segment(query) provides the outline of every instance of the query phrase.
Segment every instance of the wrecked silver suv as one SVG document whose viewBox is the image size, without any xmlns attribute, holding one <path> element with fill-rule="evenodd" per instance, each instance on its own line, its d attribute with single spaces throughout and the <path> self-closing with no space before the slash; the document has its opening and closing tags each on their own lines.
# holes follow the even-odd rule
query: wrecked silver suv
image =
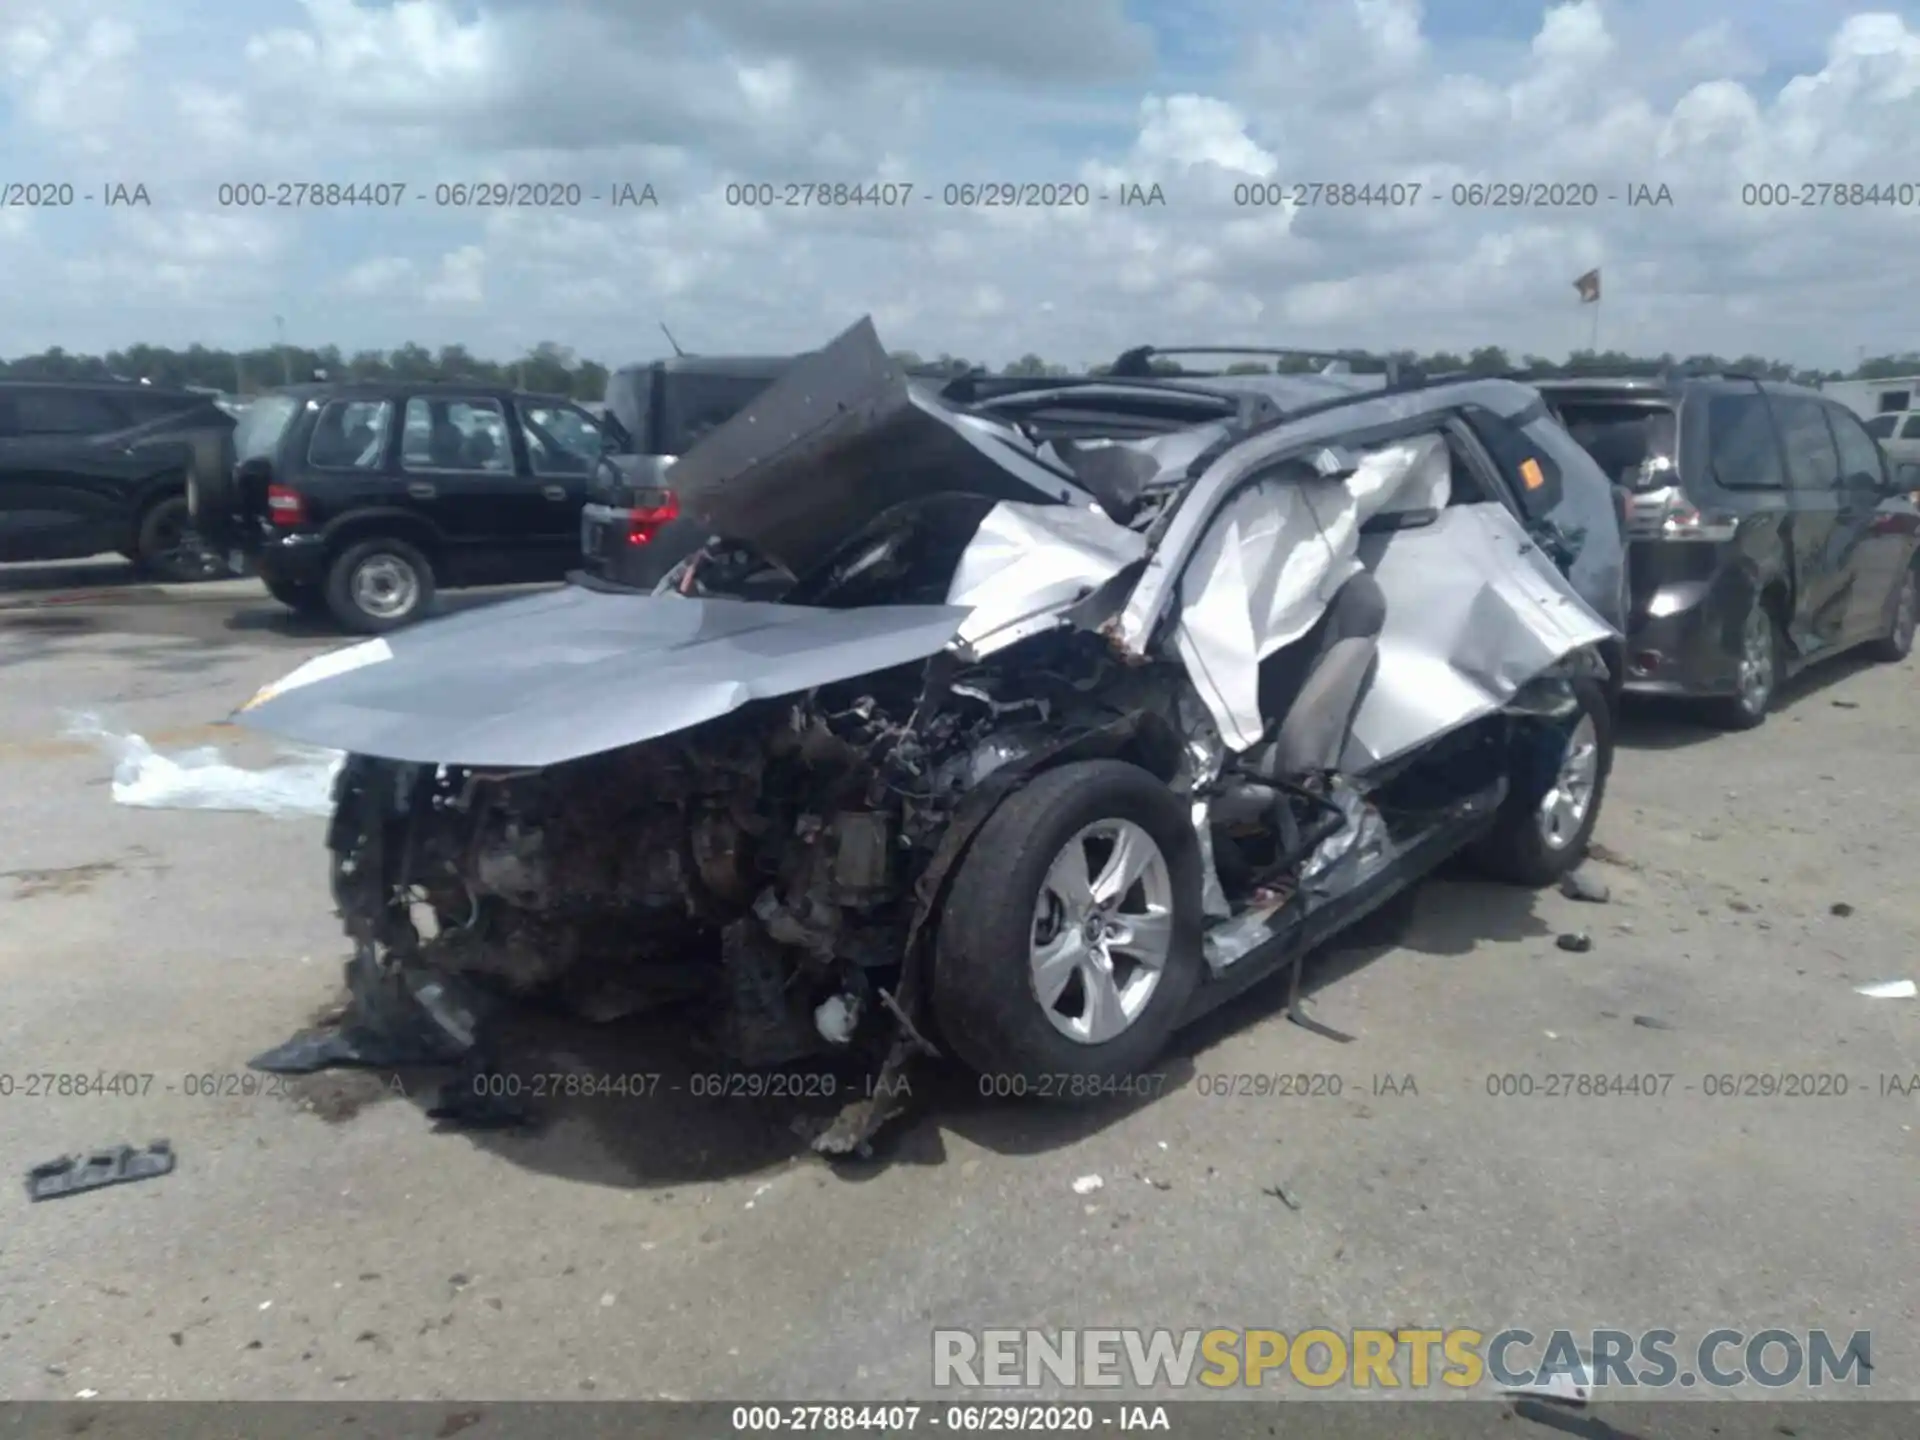
<svg viewBox="0 0 1920 1440">
<path fill-rule="evenodd" d="M 1284 415 L 1192 391 L 1170 406 L 1149 380 L 962 406 L 896 370 L 865 321 L 799 365 L 675 465 L 675 489 L 716 536 L 648 595 L 591 581 L 433 623 L 314 660 L 248 702 L 243 724 L 347 753 L 328 839 L 357 1005 L 344 1030 L 256 1063 L 272 1068 L 484 1054 L 486 1017 L 514 998 L 564 999 L 596 1019 L 677 1003 L 740 1065 L 781 1065 L 823 1051 L 856 1051 L 884 1069 L 944 1050 L 1021 1091 L 1093 1095 L 1150 1065 L 1177 1027 L 1300 957 L 1459 851 L 1517 883 L 1547 883 L 1579 862 L 1599 808 L 1613 749 L 1602 648 L 1618 635 L 1601 613 L 1621 588 L 1621 550 L 1604 478 L 1541 412 L 1534 392 L 1500 380 L 1373 390 Z M 816 1143 L 828 1151 L 859 1147 L 882 1116 L 864 1101 Z"/>
</svg>

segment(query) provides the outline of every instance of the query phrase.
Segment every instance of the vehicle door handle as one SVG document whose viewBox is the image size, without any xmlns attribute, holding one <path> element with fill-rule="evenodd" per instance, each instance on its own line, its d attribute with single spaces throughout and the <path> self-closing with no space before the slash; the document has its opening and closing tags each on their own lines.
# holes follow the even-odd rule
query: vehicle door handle
<svg viewBox="0 0 1920 1440">
<path fill-rule="evenodd" d="M 554 484 L 544 486 L 542 492 L 546 499 L 556 501 L 565 501 L 568 497 L 565 486 Z"/>
<path fill-rule="evenodd" d="M 414 481 L 408 483 L 407 492 L 412 498 L 423 499 L 433 499 L 437 493 L 436 487 L 431 483 L 423 481 Z"/>
</svg>

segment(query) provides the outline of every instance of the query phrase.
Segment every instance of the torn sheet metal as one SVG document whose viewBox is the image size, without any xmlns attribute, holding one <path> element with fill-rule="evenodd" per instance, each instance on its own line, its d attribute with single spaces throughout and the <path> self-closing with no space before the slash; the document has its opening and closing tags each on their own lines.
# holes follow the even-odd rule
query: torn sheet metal
<svg viewBox="0 0 1920 1440">
<path fill-rule="evenodd" d="M 1034 616 L 1059 612 L 1108 581 L 1146 553 L 1145 538 L 1106 517 L 1099 509 L 1002 501 L 985 516 L 961 559 L 947 593 L 947 604 L 971 610 L 957 637 L 968 646 L 978 646 L 986 637 Z"/>
<path fill-rule="evenodd" d="M 1444 509 L 1434 524 L 1365 539 L 1359 556 L 1386 594 L 1386 614 L 1375 675 L 1359 706 L 1342 766 L 1346 774 L 1359 774 L 1502 707 L 1523 685 L 1570 654 L 1610 638 L 1614 631 L 1582 600 L 1504 506 L 1488 503 Z"/>
<path fill-rule="evenodd" d="M 944 492 L 1023 501 L 1047 500 L 1085 507 L 1094 501 L 1068 471 L 1047 463 L 1015 427 L 952 409 L 939 400 L 936 387 L 911 379 L 886 353 L 869 319 L 862 319 L 824 348 L 797 361 L 745 408 L 705 436 L 674 464 L 670 478 L 684 508 L 721 535 L 743 542 L 796 576 L 810 575 L 881 514 L 903 503 Z"/>
<path fill-rule="evenodd" d="M 945 606 L 884 606 L 841 611 L 721 599 L 635 596 L 573 586 L 413 626 L 387 638 L 392 658 L 285 688 L 235 714 L 237 723 L 303 743 L 399 761 L 481 767 L 542 767 L 639 743 L 725 715 L 755 700 L 776 698 L 930 657 L 951 642 L 968 612 Z"/>
<path fill-rule="evenodd" d="M 1193 552 L 1181 588 L 1174 644 L 1228 747 L 1241 752 L 1260 742 L 1267 724 L 1258 705 L 1258 662 L 1306 634 L 1341 585 L 1359 569 L 1359 529 L 1379 512 L 1442 507 L 1448 495 L 1450 461 L 1444 437 L 1435 434 L 1365 452 L 1355 473 L 1343 479 L 1321 479 L 1304 466 L 1243 488 L 1223 505 Z"/>
</svg>

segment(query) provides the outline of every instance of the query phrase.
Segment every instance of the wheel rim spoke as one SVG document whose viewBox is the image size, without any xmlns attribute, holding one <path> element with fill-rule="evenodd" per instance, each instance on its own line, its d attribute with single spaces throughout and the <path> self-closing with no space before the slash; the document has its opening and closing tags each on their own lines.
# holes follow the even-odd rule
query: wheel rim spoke
<svg viewBox="0 0 1920 1440">
<path fill-rule="evenodd" d="M 1158 849 L 1144 832 L 1134 825 L 1126 824 L 1119 827 L 1114 839 L 1112 852 L 1091 887 L 1095 903 L 1110 907 L 1122 902 L 1140 879 L 1146 868 L 1159 858 Z"/>
<path fill-rule="evenodd" d="M 1081 969 L 1088 956 L 1079 929 L 1067 928 L 1046 944 L 1035 947 L 1032 958 L 1032 974 L 1036 995 L 1043 1007 L 1050 1011 L 1056 1006 L 1077 972 Z"/>
<path fill-rule="evenodd" d="M 1093 906 L 1094 898 L 1084 837 L 1076 837 L 1056 857 L 1048 873 L 1046 885 L 1066 908 L 1071 920 L 1077 922 Z"/>
<path fill-rule="evenodd" d="M 1096 954 L 1081 969 L 1087 997 L 1085 1024 L 1088 1041 L 1097 1044 L 1112 1039 L 1126 1029 L 1132 1018 L 1127 1012 L 1110 963 Z"/>
<path fill-rule="evenodd" d="M 1109 941 L 1109 949 L 1152 969 L 1159 969 L 1164 965 L 1171 949 L 1173 929 L 1171 913 L 1165 910 L 1136 915 L 1129 914 L 1119 917 L 1119 933 Z"/>
</svg>

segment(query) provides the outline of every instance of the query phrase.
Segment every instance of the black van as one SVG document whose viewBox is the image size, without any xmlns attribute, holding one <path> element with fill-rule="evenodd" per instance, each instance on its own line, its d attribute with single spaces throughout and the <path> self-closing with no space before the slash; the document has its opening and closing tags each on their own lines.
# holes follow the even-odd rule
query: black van
<svg viewBox="0 0 1920 1440">
<path fill-rule="evenodd" d="M 1629 691 L 1706 699 L 1722 725 L 1745 729 L 1763 723 L 1779 684 L 1810 662 L 1864 645 L 1885 661 L 1903 659 L 1912 646 L 1916 621 L 1915 552 L 1920 543 L 1920 514 L 1908 494 L 1920 485 L 1912 466 L 1895 467 L 1855 414 L 1810 388 L 1718 373 L 1533 380 L 1557 418 L 1623 490 L 1631 583 L 1626 682 Z"/>
</svg>

